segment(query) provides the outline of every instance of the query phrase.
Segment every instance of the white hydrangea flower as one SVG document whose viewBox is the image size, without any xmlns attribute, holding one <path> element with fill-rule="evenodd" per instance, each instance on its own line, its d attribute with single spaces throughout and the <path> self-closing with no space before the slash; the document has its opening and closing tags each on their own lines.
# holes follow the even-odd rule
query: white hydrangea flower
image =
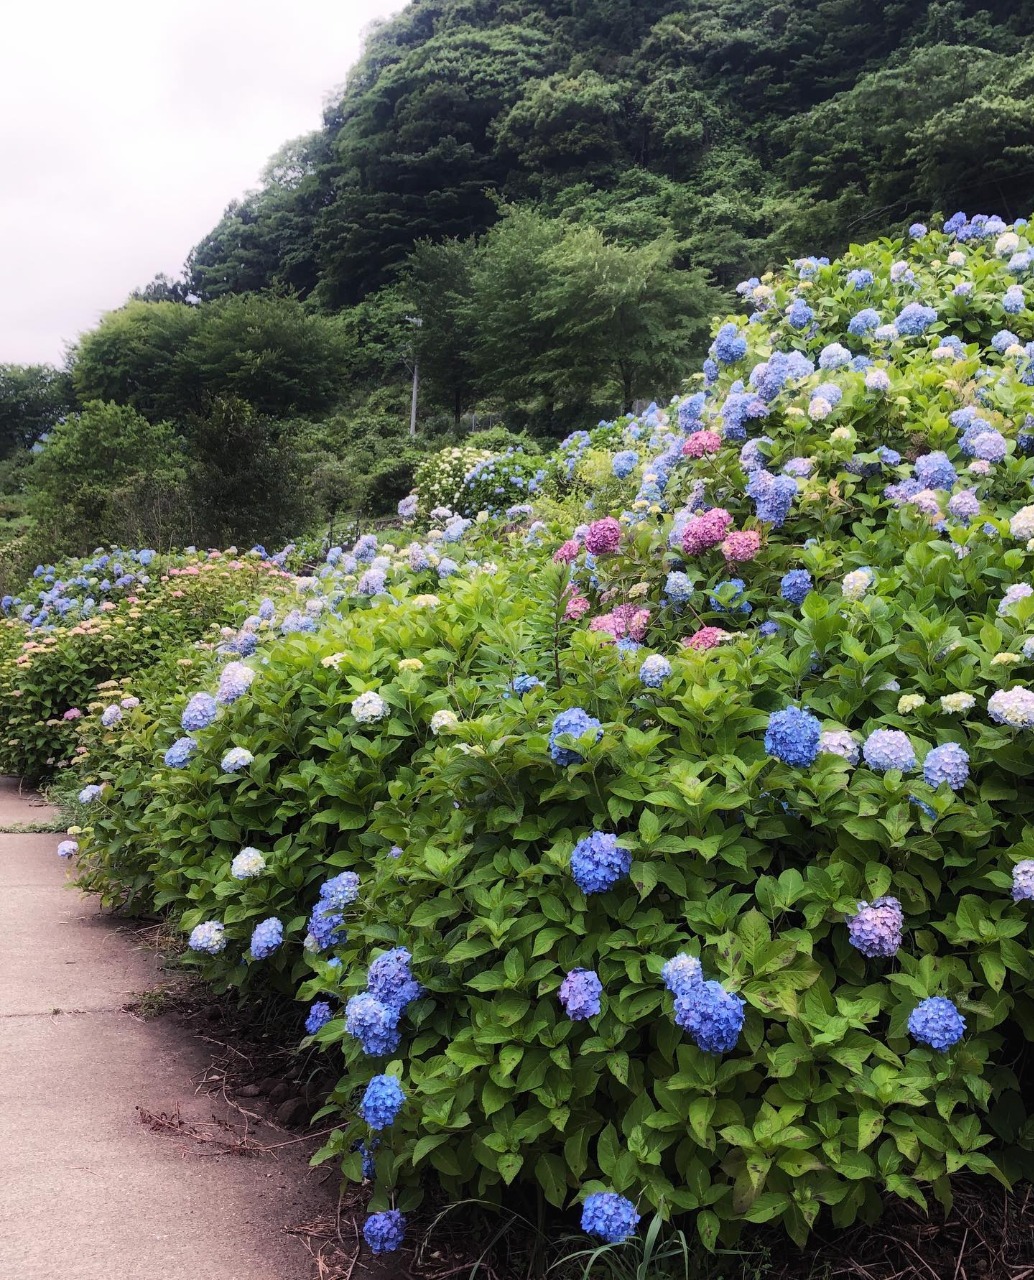
<svg viewBox="0 0 1034 1280">
<path fill-rule="evenodd" d="M 266 862 L 263 854 L 253 847 L 246 847 L 233 858 L 231 865 L 231 876 L 235 879 L 242 880 L 256 877 L 262 874 L 266 867 Z"/>
<path fill-rule="evenodd" d="M 842 591 L 845 599 L 856 601 L 861 599 L 866 593 L 872 584 L 874 577 L 872 570 L 867 568 L 863 568 L 848 573 L 842 580 Z"/>
<path fill-rule="evenodd" d="M 372 691 L 360 695 L 351 703 L 351 713 L 359 724 L 369 724 L 382 720 L 388 713 L 388 705 L 380 695 Z"/>
<path fill-rule="evenodd" d="M 915 694 L 906 694 L 901 697 L 898 702 L 897 709 L 898 713 L 904 715 L 908 714 L 926 704 L 927 699 L 923 695 Z"/>
<path fill-rule="evenodd" d="M 440 734 L 443 730 L 450 729 L 458 724 L 458 718 L 455 713 L 447 709 L 442 709 L 434 713 L 431 718 L 430 724 L 431 732 L 436 736 Z"/>
</svg>

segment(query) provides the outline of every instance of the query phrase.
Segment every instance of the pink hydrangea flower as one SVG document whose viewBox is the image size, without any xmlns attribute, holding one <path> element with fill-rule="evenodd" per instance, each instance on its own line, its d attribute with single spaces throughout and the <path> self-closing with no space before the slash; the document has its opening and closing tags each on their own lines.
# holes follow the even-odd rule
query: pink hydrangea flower
<svg viewBox="0 0 1034 1280">
<path fill-rule="evenodd" d="M 566 620 L 579 621 L 590 608 L 590 602 L 583 596 L 579 595 L 575 595 L 568 602 L 566 606 L 564 616 Z"/>
<path fill-rule="evenodd" d="M 585 545 L 587 550 L 594 555 L 602 555 L 614 553 L 620 544 L 622 533 L 622 529 L 620 523 L 612 517 L 607 517 L 591 523 L 585 537 Z"/>
<path fill-rule="evenodd" d="M 746 561 L 752 560 L 759 550 L 761 543 L 760 533 L 752 530 L 730 532 L 721 544 L 721 550 L 726 560 L 731 562 Z"/>
<path fill-rule="evenodd" d="M 697 555 L 719 544 L 725 537 L 733 518 L 727 510 L 715 507 L 700 515 L 694 516 L 687 522 L 683 535 L 683 547 L 687 554 Z"/>
<path fill-rule="evenodd" d="M 79 708 L 73 707 L 64 713 L 62 718 L 66 721 L 73 721 L 82 717 L 83 713 Z"/>
<path fill-rule="evenodd" d="M 684 456 L 698 459 L 710 454 L 718 452 L 721 447 L 722 439 L 720 435 L 712 431 L 700 431 L 693 434 L 685 441 L 682 450 Z"/>
<path fill-rule="evenodd" d="M 627 638 L 639 642 L 644 638 L 649 621 L 650 611 L 634 604 L 624 604 L 617 607 L 609 613 L 595 618 L 590 622 L 590 630 L 608 634 L 616 640 Z"/>
<path fill-rule="evenodd" d="M 720 644 L 729 635 L 722 628 L 711 626 L 706 626 L 697 631 L 693 636 L 682 638 L 682 646 L 699 651 L 709 650 Z"/>
<path fill-rule="evenodd" d="M 580 545 L 576 539 L 569 539 L 562 544 L 554 553 L 553 558 L 554 562 L 558 563 L 569 564 L 576 558 L 580 551 Z"/>
</svg>

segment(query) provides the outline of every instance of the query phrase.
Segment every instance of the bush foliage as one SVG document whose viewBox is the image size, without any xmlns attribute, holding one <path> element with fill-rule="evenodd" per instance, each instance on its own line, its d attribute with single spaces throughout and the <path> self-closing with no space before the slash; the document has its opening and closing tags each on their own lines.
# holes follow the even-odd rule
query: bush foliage
<svg viewBox="0 0 1034 1280">
<path fill-rule="evenodd" d="M 556 1208 L 612 1191 L 661 1216 L 691 1215 L 706 1245 L 734 1240 L 743 1223 L 779 1222 L 801 1242 L 823 1213 L 838 1227 L 878 1214 L 881 1194 L 948 1203 L 951 1175 L 963 1169 L 1005 1181 L 1031 1172 L 1025 1048 L 1034 1035 L 1030 910 L 1033 622 L 1034 351 L 1026 226 L 957 217 L 940 230 L 855 248 L 832 265 L 811 258 L 739 290 L 753 313 L 719 322 L 705 368 L 673 404 L 567 440 L 549 464 L 553 496 L 523 520 L 449 520 L 401 546 L 367 537 L 294 585 L 301 599 L 260 632 L 250 688 L 219 706 L 181 769 L 160 762 L 183 728 L 184 693 L 216 689 L 218 660 L 186 691 L 169 684 L 109 730 L 90 722 L 80 780 L 102 788 L 83 813 L 81 882 L 112 897 L 131 891 L 195 930 L 197 963 L 214 983 L 249 995 L 294 990 L 319 1006 L 315 1035 L 344 1065 L 327 1111 L 341 1122 L 323 1152 L 357 1180 L 372 1157 L 375 1211 L 415 1206 L 428 1176 L 453 1195 L 502 1200 L 509 1185 L 534 1187 Z M 661 972 L 680 953 L 721 984 L 733 1034 L 723 1053 L 687 1007 L 719 996 Z M 357 1104 L 368 1081 L 382 1071 L 399 1078 L 407 1102 L 374 1142 Z M 578 969 L 598 975 L 600 1011 L 569 1018 L 560 987 Z M 456 461 L 418 485 L 421 508 L 457 500 L 467 459 Z M 381 1000 L 383 1055 L 368 1056 L 355 1001 L 369 987 Z M 392 1009 L 381 976 L 404 947 L 416 983 Z M 865 944 L 866 903 L 898 902 L 903 923 Z M 947 999 L 966 1023 L 961 1040 L 931 1032 L 930 997 Z M 258 849 L 265 869 L 242 880 L 230 868 L 241 849 Z M 255 958 L 254 928 L 275 918 L 284 938 L 270 953 L 266 926 Z M 359 875 L 354 903 L 337 880 L 345 871 Z"/>
</svg>

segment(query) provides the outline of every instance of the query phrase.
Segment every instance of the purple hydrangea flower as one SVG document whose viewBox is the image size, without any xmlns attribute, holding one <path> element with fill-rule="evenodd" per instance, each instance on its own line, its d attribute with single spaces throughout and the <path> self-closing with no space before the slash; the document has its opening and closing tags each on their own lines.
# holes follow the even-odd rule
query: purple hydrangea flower
<svg viewBox="0 0 1034 1280">
<path fill-rule="evenodd" d="M 948 742 L 932 749 L 927 755 L 923 767 L 924 780 L 933 788 L 945 782 L 953 791 L 961 790 L 969 779 L 969 756 L 961 746 L 953 742 Z"/>
<path fill-rule="evenodd" d="M 884 896 L 871 903 L 859 901 L 857 914 L 848 920 L 849 939 L 852 945 L 867 957 L 889 957 L 895 955 L 902 942 L 903 915 L 900 902 L 894 897 Z"/>
<path fill-rule="evenodd" d="M 914 768 L 916 762 L 914 750 L 907 735 L 901 731 L 880 729 L 872 732 L 863 744 L 863 757 L 870 768 L 880 772 L 895 770 L 907 772 Z"/>
<path fill-rule="evenodd" d="M 688 1031 L 700 1049 L 711 1054 L 720 1054 L 732 1050 L 738 1041 L 744 1022 L 744 1000 L 730 993 L 718 981 L 703 981 L 682 988 L 675 996 L 674 1019 L 677 1025 Z"/>
<path fill-rule="evenodd" d="M 603 989 L 601 981 L 594 971 L 580 968 L 568 972 L 559 989 L 559 998 L 568 1017 L 573 1021 L 585 1020 L 598 1015 L 601 1009 L 600 999 Z"/>
</svg>

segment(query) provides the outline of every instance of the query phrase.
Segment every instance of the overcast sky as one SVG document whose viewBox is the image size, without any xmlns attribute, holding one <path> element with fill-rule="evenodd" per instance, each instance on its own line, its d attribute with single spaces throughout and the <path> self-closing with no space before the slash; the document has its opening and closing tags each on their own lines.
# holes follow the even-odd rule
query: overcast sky
<svg viewBox="0 0 1034 1280">
<path fill-rule="evenodd" d="M 284 142 L 319 126 L 324 96 L 341 82 L 360 52 L 362 33 L 372 21 L 399 12 L 405 0 L 69 0 L 6 0 L 0 57 L 0 362 L 61 362 L 65 344 L 160 271 L 177 275 L 190 248 L 216 223 L 228 202 L 256 183 L 266 160 Z"/>
</svg>

